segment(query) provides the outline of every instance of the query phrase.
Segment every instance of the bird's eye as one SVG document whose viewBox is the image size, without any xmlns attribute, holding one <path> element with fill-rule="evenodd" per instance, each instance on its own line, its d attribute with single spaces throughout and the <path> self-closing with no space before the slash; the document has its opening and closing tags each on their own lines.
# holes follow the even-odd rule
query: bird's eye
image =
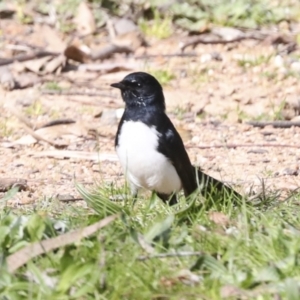
<svg viewBox="0 0 300 300">
<path fill-rule="evenodd" d="M 130 85 L 133 87 L 141 87 L 141 83 L 134 80 L 132 81 L 130 81 Z"/>
</svg>

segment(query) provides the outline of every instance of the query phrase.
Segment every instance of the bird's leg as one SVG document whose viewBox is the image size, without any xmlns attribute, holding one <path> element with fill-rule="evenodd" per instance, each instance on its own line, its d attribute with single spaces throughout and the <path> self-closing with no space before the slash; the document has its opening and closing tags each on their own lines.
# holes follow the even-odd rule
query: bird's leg
<svg viewBox="0 0 300 300">
<path fill-rule="evenodd" d="M 159 198 L 165 203 L 170 205 L 171 206 L 177 204 L 178 200 L 177 202 L 177 197 L 175 193 L 171 194 L 172 195 L 168 194 L 157 193 L 159 192 L 156 193 Z"/>
<path fill-rule="evenodd" d="M 132 206 L 133 208 L 137 200 L 138 191 L 138 187 L 132 183 L 130 183 L 130 187 L 131 193 L 133 199 L 132 204 Z"/>
</svg>

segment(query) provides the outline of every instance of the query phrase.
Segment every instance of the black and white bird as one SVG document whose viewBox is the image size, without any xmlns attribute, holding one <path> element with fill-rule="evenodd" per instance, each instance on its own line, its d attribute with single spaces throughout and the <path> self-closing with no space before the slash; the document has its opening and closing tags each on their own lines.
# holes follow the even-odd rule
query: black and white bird
<svg viewBox="0 0 300 300">
<path fill-rule="evenodd" d="M 172 205 L 177 202 L 176 193 L 183 189 L 186 197 L 190 195 L 200 186 L 201 193 L 208 193 L 215 190 L 225 191 L 236 196 L 240 196 L 239 194 L 219 181 L 203 173 L 200 168 L 194 167 L 191 163 L 181 138 L 179 134 L 165 112 L 165 101 L 162 87 L 155 77 L 147 73 L 141 72 L 136 72 L 128 75 L 120 82 L 112 84 L 110 86 L 120 89 L 122 97 L 125 103 L 125 110 L 119 124 L 115 140 L 116 151 L 128 181 L 129 181 L 132 194 L 136 197 L 139 189 L 144 188 L 155 192 L 164 201 Z"/>
</svg>

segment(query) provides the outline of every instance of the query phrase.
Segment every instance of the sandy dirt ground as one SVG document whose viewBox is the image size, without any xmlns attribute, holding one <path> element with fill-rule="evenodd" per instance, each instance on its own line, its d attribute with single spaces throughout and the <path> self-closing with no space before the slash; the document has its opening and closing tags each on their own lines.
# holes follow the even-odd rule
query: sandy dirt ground
<svg viewBox="0 0 300 300">
<path fill-rule="evenodd" d="M 153 58 L 135 59 L 118 54 L 108 62 L 131 63 L 133 67 L 127 70 L 115 70 L 109 73 L 93 71 L 72 70 L 58 74 L 38 75 L 38 81 L 28 88 L 7 90 L 2 87 L 0 91 L 0 179 L 2 183 L 2 192 L 0 196 L 4 194 L 7 179 L 23 180 L 24 189 L 8 202 L 14 206 L 36 203 L 54 198 L 78 198 L 73 181 L 83 182 L 86 186 L 105 183 L 124 184 L 124 178 L 114 150 L 114 139 L 118 122 L 124 106 L 119 93 L 111 88 L 110 84 L 120 80 L 130 72 L 143 70 L 154 74 L 160 74 L 158 79 L 164 79 L 164 74 L 173 74 L 173 78 L 169 80 L 164 86 L 168 114 L 180 132 L 192 161 L 203 168 L 207 173 L 233 185 L 243 193 L 248 193 L 252 188 L 260 190 L 264 182 L 267 192 L 278 191 L 285 195 L 299 188 L 300 146 L 300 127 L 276 128 L 270 125 L 260 129 L 246 123 L 252 120 L 299 120 L 300 100 L 299 70 L 294 58 L 298 53 L 279 55 L 273 45 L 252 40 L 247 40 L 226 45 L 199 45 L 193 49 L 186 48 L 186 52 L 192 51 L 195 55 L 191 57 L 169 57 L 157 56 Z M 166 40 L 153 43 L 147 50 L 148 54 L 165 54 L 172 53 L 180 46 L 180 37 L 173 37 Z M 30 71 L 15 73 L 23 80 L 33 75 Z M 44 126 L 55 120 L 62 120 L 66 123 L 53 126 Z M 64 94 L 52 86 L 63 88 Z M 15 71 L 17 63 L 10 66 Z"/>
</svg>

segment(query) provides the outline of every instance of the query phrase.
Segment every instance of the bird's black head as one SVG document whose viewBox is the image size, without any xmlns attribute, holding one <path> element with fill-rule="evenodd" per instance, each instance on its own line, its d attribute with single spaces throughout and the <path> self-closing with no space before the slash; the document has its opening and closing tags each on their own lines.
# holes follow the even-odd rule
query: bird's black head
<svg viewBox="0 0 300 300">
<path fill-rule="evenodd" d="M 127 107 L 141 107 L 154 106 L 163 110 L 165 110 L 165 104 L 164 97 L 161 85 L 156 79 L 156 78 L 149 74 L 144 72 L 137 72 L 127 75 L 121 82 L 117 83 L 111 84 L 112 87 L 119 88 L 121 92 L 122 97 Z"/>
</svg>

